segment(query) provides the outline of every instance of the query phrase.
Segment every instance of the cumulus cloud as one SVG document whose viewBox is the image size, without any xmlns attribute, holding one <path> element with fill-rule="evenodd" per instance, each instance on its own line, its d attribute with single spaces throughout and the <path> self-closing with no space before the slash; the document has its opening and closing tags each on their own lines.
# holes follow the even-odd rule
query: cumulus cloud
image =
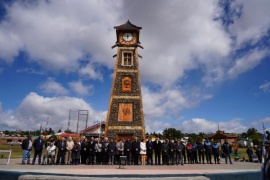
<svg viewBox="0 0 270 180">
<path fill-rule="evenodd" d="M 83 76 L 88 78 L 96 80 L 95 79 L 102 81 L 103 81 L 103 76 L 99 69 L 92 64 L 94 63 L 88 63 L 87 65 L 79 70 L 79 74 Z"/>
<path fill-rule="evenodd" d="M 186 92 L 182 89 L 181 88 L 169 89 L 158 89 L 154 92 L 151 91 L 151 88 L 144 86 L 142 88 L 142 95 L 143 99 L 144 111 L 148 119 L 149 118 L 165 117 L 172 118 L 179 117 L 181 113 L 182 110 L 191 108 L 197 106 L 200 101 L 208 99 L 212 98 L 212 94 L 205 94 L 201 93 L 199 89 L 195 88 Z"/>
<path fill-rule="evenodd" d="M 104 119 L 106 112 L 100 112 L 96 111 L 91 107 L 82 99 L 71 97 L 56 97 L 50 98 L 41 96 L 35 93 L 29 93 L 23 100 L 18 108 L 14 112 L 12 111 L 2 112 L 0 115 L 1 116 L 0 121 L 0 127 L 6 127 L 11 129 L 30 130 L 35 130 L 39 129 L 41 124 L 45 125 L 48 117 L 49 117 L 49 122 L 48 126 L 57 131 L 60 127 L 63 130 L 67 129 L 69 117 L 69 113 L 70 109 L 75 110 L 89 110 L 89 116 L 88 125 L 92 124 L 96 117 L 101 117 Z M 83 122 L 82 128 L 86 127 L 85 126 L 85 122 Z M 71 127 L 75 128 L 75 125 Z"/>
<path fill-rule="evenodd" d="M 48 94 L 59 95 L 66 95 L 70 92 L 68 90 L 63 87 L 60 83 L 56 82 L 54 78 L 49 77 L 46 82 L 41 83 L 39 87 L 42 91 Z"/>
<path fill-rule="evenodd" d="M 197 133 L 197 134 L 201 132 L 206 134 L 211 133 L 215 133 L 218 129 L 219 126 L 220 130 L 224 131 L 227 133 L 239 133 L 246 132 L 249 127 L 243 125 L 240 119 L 234 119 L 226 121 L 220 121 L 218 122 L 201 118 L 193 118 L 188 120 L 184 120 L 184 122 L 181 117 L 180 119 L 172 121 L 160 120 L 151 120 L 147 119 L 146 124 L 146 132 L 157 132 L 162 133 L 164 129 L 169 128 L 174 128 L 181 131 L 183 133 Z"/>
<path fill-rule="evenodd" d="M 81 80 L 80 81 L 76 81 L 70 82 L 68 83 L 72 90 L 78 94 L 81 95 L 87 95 L 91 93 L 92 93 L 93 89 L 93 86 L 91 85 L 87 86 L 83 84 Z"/>
<path fill-rule="evenodd" d="M 235 119 L 227 121 L 216 122 L 200 118 L 191 118 L 193 119 L 184 121 L 180 127 L 182 132 L 193 133 L 194 133 L 194 129 L 196 129 L 196 132 L 203 132 L 207 134 L 208 133 L 215 133 L 218 129 L 218 125 L 219 127 L 219 128 L 227 133 L 238 133 L 245 132 L 247 129 L 247 127 L 241 124 L 241 120 L 239 119 Z"/>
<path fill-rule="evenodd" d="M 98 1 L 88 1 L 84 0 L 79 3 L 76 1 L 63 2 L 53 1 L 38 1 L 34 3 L 31 1 L 15 1 L 7 10 L 8 17 L 1 22 L 0 27 L 0 42 L 10 42 L 5 45 L 0 47 L 0 58 L 10 62 L 21 50 L 26 51 L 31 59 L 39 64 L 44 68 L 48 70 L 56 70 L 73 71 L 79 68 L 78 60 L 91 52 L 91 60 L 108 65 L 113 63 L 107 60 L 108 55 L 111 56 L 109 45 L 112 44 L 114 36 L 113 26 L 116 21 L 119 3 L 107 1 L 102 3 Z M 111 14 L 117 14 L 112 17 Z M 79 8 L 80 13 L 77 13 Z"/>
</svg>

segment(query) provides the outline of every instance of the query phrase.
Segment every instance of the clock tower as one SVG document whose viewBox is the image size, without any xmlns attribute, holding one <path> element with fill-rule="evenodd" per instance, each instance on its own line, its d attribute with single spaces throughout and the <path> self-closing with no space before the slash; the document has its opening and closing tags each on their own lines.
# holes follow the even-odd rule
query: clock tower
<svg viewBox="0 0 270 180">
<path fill-rule="evenodd" d="M 112 86 L 107 116 L 105 130 L 105 136 L 109 138 L 116 139 L 124 139 L 131 138 L 136 136 L 140 139 L 145 139 L 144 115 L 143 110 L 141 89 L 140 82 L 139 63 L 138 59 L 141 57 L 138 53 L 138 47 L 143 48 L 140 44 L 139 38 L 141 27 L 134 25 L 128 20 L 127 22 L 119 26 L 115 26 L 117 39 L 115 45 L 111 48 L 117 47 L 117 54 L 113 56 L 116 58 L 116 59 Z"/>
</svg>

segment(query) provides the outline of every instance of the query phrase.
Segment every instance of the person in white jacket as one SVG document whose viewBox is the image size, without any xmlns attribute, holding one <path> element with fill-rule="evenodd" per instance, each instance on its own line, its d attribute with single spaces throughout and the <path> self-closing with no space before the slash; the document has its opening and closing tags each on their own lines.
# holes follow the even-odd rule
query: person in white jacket
<svg viewBox="0 0 270 180">
<path fill-rule="evenodd" d="M 146 143 L 144 139 L 142 139 L 140 143 L 140 148 L 141 162 L 142 165 L 145 165 L 146 159 Z"/>
<path fill-rule="evenodd" d="M 43 159 L 43 163 L 41 164 L 48 164 L 49 162 L 49 158 L 51 158 L 51 160 L 50 164 L 53 164 L 54 162 L 56 150 L 56 146 L 55 146 L 53 141 L 51 141 L 49 146 L 48 146 L 46 150 L 46 154 L 44 154 Z M 45 160 L 46 158 L 46 162 Z"/>
</svg>

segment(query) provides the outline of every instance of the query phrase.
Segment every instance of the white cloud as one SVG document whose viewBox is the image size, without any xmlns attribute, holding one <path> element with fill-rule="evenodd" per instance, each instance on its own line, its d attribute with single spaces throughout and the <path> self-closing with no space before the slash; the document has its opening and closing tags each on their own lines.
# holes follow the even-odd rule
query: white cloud
<svg viewBox="0 0 270 180">
<path fill-rule="evenodd" d="M 60 128 L 63 130 L 67 129 L 69 117 L 69 109 L 78 110 L 89 110 L 89 115 L 88 126 L 92 124 L 95 119 L 94 118 L 100 117 L 104 120 L 104 113 L 106 114 L 106 112 L 99 112 L 94 111 L 92 107 L 91 107 L 82 99 L 70 97 L 57 97 L 51 98 L 40 96 L 35 93 L 30 93 L 25 97 L 16 111 L 12 111 L 2 112 L 0 115 L 0 126 L 12 129 L 29 130 L 35 130 L 39 129 L 41 124 L 45 125 L 47 118 L 50 117 L 49 120 L 48 127 L 52 127 L 52 129 L 57 130 Z"/>
<path fill-rule="evenodd" d="M 32 74 L 44 75 L 44 72 L 36 70 L 37 69 L 29 68 L 22 68 L 24 69 L 19 69 L 15 72 L 23 73 L 24 72 Z"/>
<path fill-rule="evenodd" d="M 264 125 L 265 131 L 270 131 L 270 116 L 267 117 L 265 117 L 261 119 L 254 121 L 250 123 L 251 125 L 251 127 L 253 127 L 259 131 L 257 132 L 264 133 L 263 128 Z"/>
<path fill-rule="evenodd" d="M 9 63 L 13 62 L 14 58 L 15 57 L 19 54 L 19 50 L 22 49 L 23 45 L 23 43 L 20 38 L 19 35 L 9 30 L 13 27 L 8 23 L 3 23 L 1 24 L 0 25 L 0 45 L 1 43 L 0 50 L 0 59 L 1 59 Z M 5 43 L 6 42 L 8 43 Z"/>
<path fill-rule="evenodd" d="M 267 93 L 270 93 L 270 82 L 266 81 L 265 83 L 259 86 L 259 90 L 260 88 L 263 92 Z"/>
<path fill-rule="evenodd" d="M 79 4 L 77 1 L 38 1 L 34 3 L 31 1 L 16 1 L 7 9 L 8 17 L 1 22 L 0 27 L 0 44 L 7 42 L 4 47 L 0 47 L 0 57 L 9 60 L 16 56 L 20 50 L 26 51 L 31 59 L 39 64 L 47 70 L 56 70 L 73 71 L 79 69 L 78 60 L 90 52 L 91 59 L 100 63 L 113 66 L 112 62 L 107 60 L 111 53 L 110 47 L 113 42 L 115 34 L 113 28 L 117 18 L 119 3 L 107 1 L 105 2 L 81 0 Z M 115 14 L 113 17 L 111 14 Z"/>
<path fill-rule="evenodd" d="M 179 129 L 183 132 L 192 133 L 194 133 L 194 129 L 196 133 L 203 132 L 207 134 L 208 133 L 215 133 L 218 129 L 218 125 L 220 129 L 220 130 L 224 131 L 227 133 L 238 133 L 245 132 L 247 129 L 248 128 L 240 123 L 242 122 L 238 119 L 235 119 L 227 121 L 221 122 L 210 121 L 205 119 L 197 118 L 192 118 L 191 120 L 187 120 L 183 122 L 180 126 L 181 128 Z"/>
<path fill-rule="evenodd" d="M 253 44 L 259 41 L 262 37 L 266 35 L 270 25 L 270 19 L 264 17 L 269 17 L 270 15 L 269 6 L 270 8 L 270 1 L 266 0 L 261 0 L 259 3 L 255 1 L 251 0 L 240 0 L 236 1 L 233 1 L 231 5 L 231 9 L 236 9 L 241 15 L 239 19 L 235 19 L 233 24 L 229 27 L 229 29 L 232 35 L 236 37 L 236 41 L 237 47 L 241 46 L 243 44 L 248 42 L 252 42 Z"/>
<path fill-rule="evenodd" d="M 76 81 L 70 82 L 68 83 L 72 90 L 80 95 L 87 95 L 91 93 L 92 93 L 93 89 L 93 86 L 91 85 L 87 86 L 83 84 L 81 80 L 80 81 Z"/>
<path fill-rule="evenodd" d="M 87 65 L 79 70 L 79 74 L 95 80 L 96 79 L 102 81 L 103 81 L 103 77 L 102 74 L 98 68 L 96 67 L 95 66 L 93 63 L 88 63 Z"/>
<path fill-rule="evenodd" d="M 150 118 L 159 117 L 179 117 L 182 110 L 197 106 L 200 101 L 212 98 L 212 95 L 208 94 L 202 94 L 198 88 L 195 88 L 186 92 L 183 90 L 179 88 L 180 89 L 161 89 L 155 90 L 155 92 L 151 91 L 152 88 L 144 86 L 142 86 L 142 95 L 145 115 Z"/>
<path fill-rule="evenodd" d="M 132 7 L 127 8 L 127 11 L 135 14 L 139 8 L 141 12 L 137 17 L 136 20 L 140 22 L 142 27 L 141 42 L 145 46 L 145 50 L 140 50 L 140 52 L 143 56 L 141 63 L 142 74 L 146 80 L 165 86 L 170 86 L 181 79 L 187 71 L 200 68 L 204 66 L 210 66 L 218 67 L 223 64 L 225 60 L 224 58 L 229 54 L 231 41 L 228 35 L 224 30 L 221 22 L 212 20 L 220 10 L 215 2 L 216 1 L 198 2 L 185 2 L 177 3 L 177 1 L 171 1 L 167 2 L 161 1 L 157 1 L 160 3 L 151 4 L 152 7 L 149 11 L 148 2 L 143 7 L 136 3 L 132 3 Z M 176 13 L 168 13 L 168 9 L 172 12 L 178 12 Z M 208 67 L 207 71 L 211 71 L 213 69 Z"/>
<path fill-rule="evenodd" d="M 162 133 L 164 129 L 169 128 L 174 128 L 181 131 L 183 133 L 194 133 L 198 134 L 198 133 L 202 132 L 206 134 L 211 133 L 215 133 L 218 129 L 218 128 L 226 133 L 239 133 L 246 132 L 248 128 L 242 124 L 240 119 L 234 119 L 226 121 L 222 121 L 216 122 L 218 121 L 209 120 L 201 118 L 193 118 L 188 120 L 182 121 L 181 119 L 183 118 L 180 118 L 180 119 L 172 121 L 161 120 L 147 119 L 146 122 L 146 132 L 157 132 Z"/>
<path fill-rule="evenodd" d="M 51 78 L 48 78 L 46 82 L 41 83 L 41 85 L 39 87 L 42 91 L 49 94 L 60 95 L 66 95 L 70 92 L 68 90 L 64 88 L 61 84 L 55 81 L 55 79 L 50 77 Z"/>
<path fill-rule="evenodd" d="M 243 73 L 248 71 L 248 70 L 252 69 L 258 65 L 262 60 L 262 58 L 266 56 L 266 55 L 270 53 L 266 50 L 261 50 L 256 48 L 247 54 L 246 54 L 238 59 L 236 59 L 236 61 L 234 65 L 228 70 L 228 74 L 229 78 L 234 78 Z"/>
</svg>

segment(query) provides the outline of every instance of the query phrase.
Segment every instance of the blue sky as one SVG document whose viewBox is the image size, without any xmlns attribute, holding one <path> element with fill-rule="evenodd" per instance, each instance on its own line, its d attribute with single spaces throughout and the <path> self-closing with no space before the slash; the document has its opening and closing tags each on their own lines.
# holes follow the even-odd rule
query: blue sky
<svg viewBox="0 0 270 180">
<path fill-rule="evenodd" d="M 139 49 L 139 54 L 143 57 L 140 61 L 140 66 L 145 122 L 147 132 L 160 132 L 166 128 L 173 127 L 179 129 L 183 132 L 216 132 L 218 125 L 223 131 L 238 133 L 244 132 L 249 128 L 254 127 L 262 131 L 262 121 L 269 130 L 270 124 L 270 54 L 269 50 L 270 40 L 270 25 L 269 12 L 270 4 L 269 0 L 264 0 L 257 2 L 250 0 L 228 1 L 179 1 L 175 0 L 167 1 L 156 0 L 142 1 L 93 1 L 87 0 L 75 1 L 32 1 L 28 0 L 20 1 L 0 1 L 0 130 L 30 130 L 39 129 L 41 124 L 45 125 L 49 116 L 48 126 L 56 130 L 67 128 L 69 109 L 89 110 L 89 125 L 98 119 L 106 119 L 108 105 L 111 88 L 113 71 L 115 60 L 112 56 L 116 53 L 116 49 L 110 49 L 116 40 L 114 26 L 121 25 L 129 19 L 134 24 L 142 27 L 140 40 L 144 49 Z"/>
</svg>

